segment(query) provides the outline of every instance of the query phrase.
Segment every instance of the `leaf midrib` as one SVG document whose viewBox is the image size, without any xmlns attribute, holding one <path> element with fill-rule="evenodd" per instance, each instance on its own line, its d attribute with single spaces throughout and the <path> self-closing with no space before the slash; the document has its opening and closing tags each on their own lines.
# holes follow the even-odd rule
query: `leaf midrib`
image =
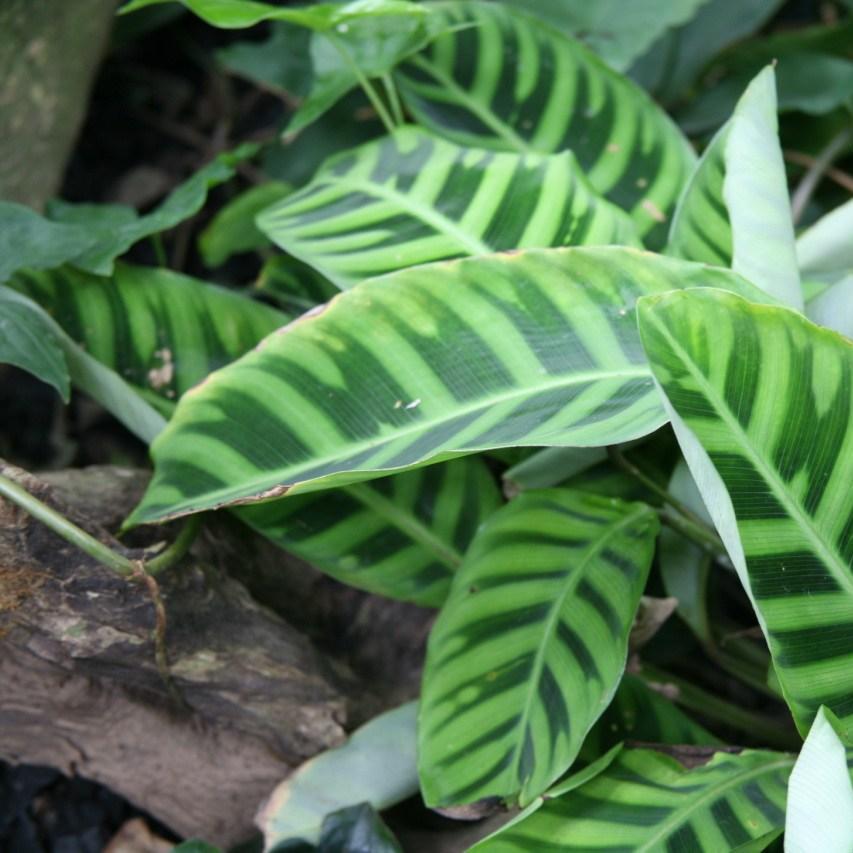
<svg viewBox="0 0 853 853">
<path fill-rule="evenodd" d="M 279 469 L 279 473 L 273 477 L 255 482 L 252 491 L 237 494 L 235 488 L 211 490 L 193 499 L 184 499 L 169 512 L 151 517 L 163 520 L 194 512 L 213 505 L 219 507 L 239 503 L 251 503 L 258 500 L 260 494 L 272 488 L 285 487 L 292 491 L 307 481 L 298 480 L 298 471 L 319 467 L 340 459 L 344 452 L 351 455 L 378 448 L 409 435 L 428 432 L 441 426 L 448 421 L 479 410 L 484 410 L 547 390 L 562 388 L 593 381 L 605 381 L 636 378 L 651 378 L 651 371 L 646 363 L 617 370 L 576 373 L 553 382 L 538 384 L 533 388 L 514 389 L 509 393 L 479 399 L 468 406 L 455 407 L 452 412 L 427 422 L 417 421 L 407 428 L 374 439 L 348 445 L 343 449 L 339 448 L 335 454 L 322 457 L 314 457 L 297 467 Z M 454 448 L 440 447 L 434 452 L 407 463 L 393 467 L 365 469 L 343 469 L 325 474 L 320 479 L 361 470 L 383 472 L 404 469 L 444 452 L 454 452 Z M 465 452 L 487 449 L 492 445 L 465 447 Z M 282 482 L 282 471 L 291 470 L 288 482 Z M 174 419 L 170 425 L 170 429 L 178 428 Z M 199 506 L 198 499 L 203 499 L 204 503 Z"/>
<path fill-rule="evenodd" d="M 545 663 L 546 653 L 552 643 L 555 626 L 559 619 L 562 608 L 566 600 L 584 578 L 588 565 L 601 551 L 612 538 L 622 530 L 631 525 L 651 511 L 642 505 L 620 520 L 607 526 L 601 536 L 597 538 L 586 547 L 574 569 L 569 571 L 561 591 L 552 604 L 542 632 L 542 639 L 537 650 L 528 684 L 524 705 L 517 729 L 521 734 L 521 744 L 533 709 Z M 518 770 L 522 750 L 520 746 L 515 749 L 515 757 L 513 763 L 513 774 L 515 779 L 519 779 Z M 527 787 L 527 781 L 523 781 L 523 789 Z"/>
<path fill-rule="evenodd" d="M 439 537 L 413 514 L 399 507 L 375 490 L 363 484 L 356 483 L 342 488 L 353 494 L 355 498 L 384 517 L 393 525 L 408 535 L 413 540 L 425 548 L 450 569 L 455 569 L 463 562 L 460 553 Z"/>
<path fill-rule="evenodd" d="M 749 770 L 739 772 L 733 777 L 718 785 L 713 785 L 698 797 L 673 811 L 671 815 L 660 825 L 655 834 L 636 849 L 637 853 L 642 853 L 653 850 L 656 844 L 667 837 L 670 832 L 686 822 L 690 813 L 706 805 L 709 800 L 718 798 L 724 793 L 735 786 L 741 786 L 753 778 L 768 774 L 784 767 L 793 767 L 794 758 L 787 758 L 773 763 Z"/>
<path fill-rule="evenodd" d="M 485 108 L 457 84 L 455 80 L 446 74 L 431 61 L 423 56 L 414 55 L 409 60 L 415 65 L 433 76 L 435 80 L 449 91 L 472 113 L 485 125 L 494 131 L 496 135 L 512 146 L 513 150 L 526 154 L 540 153 L 526 142 L 508 125 L 502 121 L 492 112 Z"/>
<path fill-rule="evenodd" d="M 447 217 L 435 208 L 424 205 L 411 197 L 383 184 L 346 176 L 327 179 L 328 185 L 336 189 L 340 187 L 374 195 L 398 205 L 411 215 L 427 224 L 436 231 L 452 239 L 463 246 L 465 250 L 474 255 L 493 253 L 494 248 L 483 242 L 475 236 L 461 228 L 458 223 Z M 354 254 L 363 250 L 354 250 Z"/>
<path fill-rule="evenodd" d="M 720 418 L 732 432 L 751 461 L 762 475 L 783 507 L 809 539 L 817 555 L 829 569 L 834 578 L 849 595 L 853 596 L 853 579 L 840 555 L 826 545 L 819 531 L 812 520 L 794 497 L 787 490 L 777 471 L 767 463 L 751 442 L 748 434 L 726 404 L 724 399 L 717 394 L 715 386 L 700 372 L 687 353 L 665 325 L 652 313 L 653 320 L 667 339 L 699 387 L 707 394 L 709 401 L 716 405 L 716 410 Z"/>
</svg>

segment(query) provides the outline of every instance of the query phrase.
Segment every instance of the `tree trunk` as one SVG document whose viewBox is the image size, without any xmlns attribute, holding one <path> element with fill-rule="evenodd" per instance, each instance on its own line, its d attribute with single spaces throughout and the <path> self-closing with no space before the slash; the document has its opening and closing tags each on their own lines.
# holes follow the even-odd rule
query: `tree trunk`
<svg viewBox="0 0 853 853">
<path fill-rule="evenodd" d="M 16 201 L 39 209 L 59 188 L 67 161 L 84 117 L 89 91 L 107 41 L 118 0 L 1 0 L 0 5 L 0 199 Z"/>
</svg>

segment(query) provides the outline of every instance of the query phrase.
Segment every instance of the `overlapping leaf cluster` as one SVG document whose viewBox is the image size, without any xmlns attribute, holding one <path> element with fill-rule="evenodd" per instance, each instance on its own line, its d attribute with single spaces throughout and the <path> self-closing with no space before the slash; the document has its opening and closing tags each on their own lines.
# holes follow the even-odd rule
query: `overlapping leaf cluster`
<svg viewBox="0 0 853 853">
<path fill-rule="evenodd" d="M 848 849 L 853 808 L 845 748 L 853 744 L 853 349 L 853 201 L 835 209 L 796 240 L 779 135 L 774 70 L 758 66 L 700 158 L 674 121 L 623 69 L 648 82 L 656 39 L 676 44 L 672 79 L 695 80 L 696 29 L 715 3 L 675 3 L 644 43 L 605 38 L 606 20 L 559 15 L 560 4 L 441 0 L 417 4 L 379 0 L 291 9 L 240 0 L 181 0 L 209 23 L 230 28 L 277 21 L 266 50 L 291 38 L 299 50 L 263 71 L 304 98 L 290 131 L 303 129 L 358 83 L 389 127 L 383 137 L 335 153 L 305 185 L 257 188 L 220 213 L 200 242 L 211 266 L 237 252 L 277 245 L 260 285 L 289 313 L 171 272 L 110 264 L 154 219 L 127 215 L 121 239 L 109 243 L 94 211 L 57 208 L 46 219 L 9 207 L 0 210 L 28 239 L 18 260 L 5 260 L 3 360 L 31 370 L 68 395 L 69 378 L 151 441 L 155 476 L 129 523 L 148 523 L 227 506 L 260 533 L 340 580 L 377 593 L 442 608 L 430 638 L 416 733 L 421 791 L 428 805 L 454 807 L 493 798 L 526 808 L 482 850 L 762 850 L 785 832 L 789 849 L 815 849 L 806 825 L 826 834 L 820 849 Z M 670 593 L 703 654 L 764 696 L 782 696 L 806 744 L 800 757 L 770 749 L 715 751 L 721 742 L 652 688 L 701 713 L 713 705 L 638 657 L 648 594 Z M 723 642 L 706 590 L 734 570 L 767 644 Z M 164 209 L 195 210 L 216 169 Z M 258 77 L 257 54 L 232 49 L 224 60 L 247 77 Z M 792 735 L 776 718 L 757 743 L 777 747 Z M 843 822 L 820 823 L 830 788 Z M 625 459 L 652 459 L 662 447 L 666 462 L 654 473 Z M 506 501 L 497 488 L 494 471 L 504 470 Z M 165 0 L 134 0 L 129 11 Z M 711 50 L 726 45 L 710 28 Z M 50 254 L 30 248 L 50 238 Z"/>
</svg>

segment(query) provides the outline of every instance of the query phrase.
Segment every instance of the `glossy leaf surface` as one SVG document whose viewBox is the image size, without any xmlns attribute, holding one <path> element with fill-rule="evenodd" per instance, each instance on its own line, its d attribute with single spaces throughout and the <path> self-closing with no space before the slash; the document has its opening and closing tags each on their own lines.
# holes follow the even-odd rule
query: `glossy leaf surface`
<svg viewBox="0 0 853 853">
<path fill-rule="evenodd" d="M 810 227 L 798 238 L 796 246 L 798 261 L 803 275 L 833 282 L 853 273 L 853 204 L 852 199 L 828 213 Z"/>
<path fill-rule="evenodd" d="M 675 125 L 638 87 L 612 70 L 581 43 L 526 14 L 493 3 L 451 2 L 435 5 L 455 27 L 397 69 L 395 74 L 404 100 L 418 122 L 460 145 L 511 151 L 549 153 L 571 149 L 594 187 L 630 214 L 650 246 L 663 243 L 666 222 L 696 157 Z"/>
<path fill-rule="evenodd" d="M 518 798 L 523 805 L 531 801 L 572 764 L 586 734 L 614 696 L 626 662 L 628 636 L 650 565 L 659 524 L 655 512 L 643 504 L 630 504 L 567 490 L 546 490 L 524 493 L 492 517 L 475 538 L 430 636 L 421 700 L 419 735 L 419 772 L 425 801 L 432 806 L 473 802 L 491 796 Z"/>
<path fill-rule="evenodd" d="M 674 411 L 674 427 L 705 503 L 752 600 L 769 644 L 781 686 L 800 730 L 805 732 L 822 703 L 840 716 L 846 733 L 853 732 L 853 529 L 853 426 L 853 343 L 787 309 L 755 305 L 723 291 L 693 291 L 646 299 L 638 310 L 642 339 L 656 377 Z"/>
<path fill-rule="evenodd" d="M 344 153 L 330 161 L 307 187 L 261 214 L 258 225 L 284 250 L 306 261 L 344 289 L 368 277 L 427 262 L 505 250 L 569 245 L 640 244 L 632 222 L 622 211 L 597 196 L 584 177 L 571 153 L 549 156 L 498 152 L 460 147 L 413 128 L 403 128 L 391 136 Z"/>
<path fill-rule="evenodd" d="M 693 285 L 731 287 L 761 299 L 761 294 L 733 274 L 624 249 L 594 248 L 534 250 L 416 267 L 365 282 L 293 324 L 183 398 L 165 436 L 153 446 L 156 475 L 133 520 L 155 520 L 208 508 L 356 481 L 460 452 L 516 445 L 601 445 L 625 441 L 652 431 L 664 422 L 663 410 L 638 339 L 633 307 L 638 296 Z"/>
<path fill-rule="evenodd" d="M 848 338 L 853 339 L 853 271 L 849 275 L 835 282 L 806 303 L 806 314 L 813 322 L 834 330 L 844 335 Z"/>
<path fill-rule="evenodd" d="M 304 559 L 346 584 L 386 596 L 436 607 L 445 600 L 452 577 L 479 525 L 501 505 L 501 496 L 491 475 L 481 459 L 470 457 L 334 490 L 295 496 L 236 510 L 239 517 L 282 548 Z"/>
<path fill-rule="evenodd" d="M 479 853 L 526 853 L 531 850 L 576 851 L 634 851 L 638 853 L 662 853 L 679 850 L 694 853 L 715 853 L 737 849 L 784 826 L 786 783 L 794 761 L 793 756 L 765 751 L 745 751 L 739 754 L 718 753 L 706 764 L 689 770 L 667 754 L 645 749 L 623 749 L 607 768 L 581 786 L 547 801 L 527 818 L 494 835 L 472 848 Z"/>
</svg>

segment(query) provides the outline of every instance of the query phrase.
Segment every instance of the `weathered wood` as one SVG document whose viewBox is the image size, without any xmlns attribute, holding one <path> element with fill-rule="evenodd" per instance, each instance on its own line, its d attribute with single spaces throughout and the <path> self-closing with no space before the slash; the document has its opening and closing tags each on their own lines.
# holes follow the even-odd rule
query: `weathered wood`
<svg viewBox="0 0 853 853">
<path fill-rule="evenodd" d="M 348 667 L 319 652 L 305 636 L 262 605 L 211 556 L 212 543 L 202 543 L 179 565 L 162 575 L 161 587 L 169 618 L 167 640 L 173 679 L 188 708 L 177 707 L 155 664 L 152 636 L 155 612 L 143 585 L 122 578 L 99 565 L 8 502 L 0 501 L 0 756 L 8 760 L 52 765 L 103 782 L 184 835 L 200 835 L 226 845 L 250 835 L 254 811 L 273 786 L 305 758 L 342 741 L 346 730 L 374 711 L 379 700 L 369 698 Z M 122 548 L 108 533 L 134 504 L 144 484 L 144 475 L 107 468 L 51 475 L 52 485 L 5 465 L 0 470 L 114 548 Z M 73 508 L 62 500 L 62 495 L 73 497 Z M 149 530 L 146 535 L 163 536 L 163 530 Z M 126 550 L 128 557 L 139 558 L 139 551 Z"/>
<path fill-rule="evenodd" d="M 88 94 L 110 31 L 117 0 L 1 0 L 0 5 L 0 199 L 17 201 L 38 208 L 57 191 L 72 147 L 84 116 Z"/>
</svg>

